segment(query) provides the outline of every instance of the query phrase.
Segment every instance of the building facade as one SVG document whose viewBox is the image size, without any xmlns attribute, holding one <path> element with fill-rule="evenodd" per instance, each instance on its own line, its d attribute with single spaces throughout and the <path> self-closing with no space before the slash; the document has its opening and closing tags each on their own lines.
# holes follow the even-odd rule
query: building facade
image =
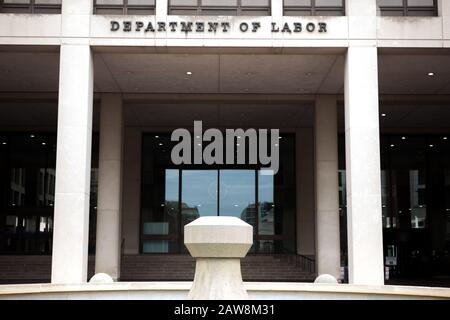
<svg viewBox="0 0 450 320">
<path fill-rule="evenodd" d="M 449 285 L 450 269 L 450 125 L 450 2 L 443 0 L 77 0 L 0 0 L 0 282 L 51 281 L 55 283 L 83 283 L 94 273 L 105 272 L 117 280 L 191 280 L 194 266 L 183 244 L 183 226 L 202 215 L 230 215 L 239 217 L 254 226 L 254 244 L 243 264 L 244 280 L 310 281 L 318 274 L 330 274 L 354 284 L 378 285 L 386 283 Z M 279 171 L 274 175 L 262 175 L 263 163 L 175 165 L 171 159 L 171 133 L 178 127 L 192 131 L 194 121 L 202 121 L 204 129 L 279 129 Z M 202 147 L 202 135 L 193 134 L 193 148 Z M 248 142 L 245 135 L 236 135 L 236 144 Z"/>
</svg>

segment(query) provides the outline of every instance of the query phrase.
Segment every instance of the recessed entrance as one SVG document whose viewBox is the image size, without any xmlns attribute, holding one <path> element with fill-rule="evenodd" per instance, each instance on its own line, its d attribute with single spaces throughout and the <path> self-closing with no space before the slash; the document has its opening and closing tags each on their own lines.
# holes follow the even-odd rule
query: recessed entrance
<svg viewBox="0 0 450 320">
<path fill-rule="evenodd" d="M 295 177 L 291 174 L 295 171 L 294 146 L 295 136 L 286 133 L 280 140 L 280 169 L 277 175 L 268 175 L 259 165 L 211 166 L 174 166 L 170 160 L 170 137 L 166 134 L 145 134 L 143 138 L 143 170 L 142 204 L 141 253 L 187 253 L 182 241 L 184 226 L 201 216 L 234 216 L 242 219 L 253 226 L 255 240 L 251 253 L 294 253 L 296 248 L 295 225 L 296 218 Z"/>
</svg>

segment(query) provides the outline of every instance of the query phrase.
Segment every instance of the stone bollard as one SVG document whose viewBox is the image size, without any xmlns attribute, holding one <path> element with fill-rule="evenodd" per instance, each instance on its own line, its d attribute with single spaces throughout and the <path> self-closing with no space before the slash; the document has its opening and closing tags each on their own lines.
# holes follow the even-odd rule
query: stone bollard
<svg viewBox="0 0 450 320">
<path fill-rule="evenodd" d="M 240 259 L 245 257 L 253 242 L 253 227 L 236 217 L 215 216 L 213 217 L 203 217 L 199 218 L 185 226 L 184 231 L 184 242 L 192 257 L 196 258 L 196 263 L 195 278 L 188 296 L 189 299 L 198 300 L 238 300 L 249 299 L 243 284 L 241 270 Z"/>
<path fill-rule="evenodd" d="M 338 284 L 338 283 L 337 279 L 333 276 L 328 274 L 321 274 L 323 275 L 319 275 L 315 280 L 314 283 L 331 284 Z"/>
<path fill-rule="evenodd" d="M 114 281 L 112 277 L 105 273 L 96 273 L 89 281 L 89 283 L 99 283 L 103 284 L 110 283 L 114 283 Z"/>
</svg>

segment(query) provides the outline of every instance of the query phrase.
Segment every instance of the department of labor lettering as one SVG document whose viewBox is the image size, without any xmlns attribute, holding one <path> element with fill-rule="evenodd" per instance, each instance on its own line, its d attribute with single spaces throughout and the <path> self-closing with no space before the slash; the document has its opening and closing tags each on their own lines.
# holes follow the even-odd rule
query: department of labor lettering
<svg viewBox="0 0 450 320">
<path fill-rule="evenodd" d="M 112 20 L 110 23 L 110 31 L 115 32 L 120 31 L 124 32 L 153 33 L 167 32 L 200 33 L 208 33 L 215 34 L 219 32 L 226 33 L 233 29 L 233 25 L 231 22 L 223 21 L 150 21 L 136 20 L 138 21 L 126 20 L 122 21 Z M 251 21 L 249 22 L 241 22 L 237 24 L 238 30 L 243 33 L 255 33 L 262 29 L 270 30 L 271 33 L 282 33 L 295 34 L 304 32 L 311 33 L 315 32 L 322 33 L 327 33 L 327 23 L 323 22 L 286 22 L 282 23 L 278 22 L 272 22 L 269 24 L 263 24 L 258 21 Z"/>
</svg>

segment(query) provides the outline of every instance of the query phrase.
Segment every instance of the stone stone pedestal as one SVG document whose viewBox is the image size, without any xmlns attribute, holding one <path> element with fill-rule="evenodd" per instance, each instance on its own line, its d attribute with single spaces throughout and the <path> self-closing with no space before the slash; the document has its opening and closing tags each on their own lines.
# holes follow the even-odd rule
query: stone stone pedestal
<svg viewBox="0 0 450 320">
<path fill-rule="evenodd" d="M 240 262 L 241 258 L 245 257 L 253 242 L 253 227 L 241 220 L 235 217 L 222 217 L 202 217 L 185 226 L 184 233 L 184 242 L 190 253 L 196 260 L 196 268 L 195 277 L 188 298 L 195 300 L 237 300 L 248 299 L 247 293 L 243 285 Z"/>
</svg>

